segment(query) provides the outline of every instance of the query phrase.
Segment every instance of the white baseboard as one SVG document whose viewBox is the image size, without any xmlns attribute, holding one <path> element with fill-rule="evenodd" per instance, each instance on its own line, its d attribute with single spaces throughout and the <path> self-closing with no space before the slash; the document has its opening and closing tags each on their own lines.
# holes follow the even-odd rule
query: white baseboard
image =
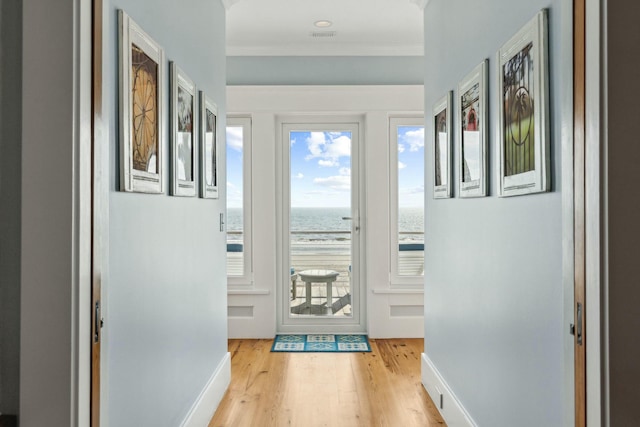
<svg viewBox="0 0 640 427">
<path fill-rule="evenodd" d="M 422 376 L 422 383 L 446 423 L 450 427 L 478 427 L 449 387 L 426 354 L 422 353 L 422 362 L 421 366 Z M 441 406 L 441 394 L 443 406 Z"/>
<path fill-rule="evenodd" d="M 226 353 L 224 357 L 203 389 L 181 424 L 181 427 L 206 427 L 209 423 L 225 393 L 230 383 L 231 375 L 231 358 L 230 353 Z"/>
</svg>

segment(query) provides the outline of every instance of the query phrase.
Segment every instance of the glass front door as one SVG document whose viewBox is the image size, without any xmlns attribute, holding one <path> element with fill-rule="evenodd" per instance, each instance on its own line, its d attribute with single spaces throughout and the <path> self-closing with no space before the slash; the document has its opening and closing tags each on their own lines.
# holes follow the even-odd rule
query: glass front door
<svg viewBox="0 0 640 427">
<path fill-rule="evenodd" d="M 360 228 L 358 178 L 358 124 L 306 124 L 283 124 L 283 138 L 288 175 L 283 179 L 287 192 L 284 209 L 284 250 L 289 275 L 283 294 L 286 298 L 286 318 L 288 323 L 299 324 L 355 323 L 359 323 L 359 268 Z"/>
</svg>

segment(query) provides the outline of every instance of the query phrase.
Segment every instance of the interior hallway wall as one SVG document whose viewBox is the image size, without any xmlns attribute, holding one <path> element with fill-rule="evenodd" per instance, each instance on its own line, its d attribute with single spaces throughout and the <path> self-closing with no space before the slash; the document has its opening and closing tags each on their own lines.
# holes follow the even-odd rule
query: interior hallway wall
<svg viewBox="0 0 640 427">
<path fill-rule="evenodd" d="M 218 215 L 225 211 L 224 146 L 219 153 L 220 198 L 216 200 L 169 196 L 169 149 L 169 61 L 175 61 L 195 83 L 197 87 L 213 99 L 218 108 L 218 139 L 224 141 L 226 103 L 225 92 L 225 11 L 222 2 L 207 0 L 106 0 L 105 4 L 104 83 L 106 122 L 109 144 L 107 176 L 109 180 L 108 201 L 108 279 L 104 285 L 106 353 L 106 408 L 109 426 L 179 426 L 227 355 L 225 233 L 219 230 Z M 119 151 L 118 146 L 118 9 L 122 9 L 165 50 L 165 79 L 160 86 L 165 109 L 162 117 L 164 121 L 164 195 L 118 192 Z"/>
<path fill-rule="evenodd" d="M 473 0 L 431 0 L 425 10 L 425 87 L 425 110 L 430 111 L 435 101 L 452 89 L 456 95 L 458 82 L 485 58 L 489 59 L 487 92 L 489 99 L 488 123 L 489 197 L 462 200 L 456 187 L 453 199 L 432 200 L 433 178 L 427 173 L 426 191 L 425 334 L 425 353 L 470 416 L 479 426 L 563 426 L 563 390 L 564 370 L 563 342 L 569 326 L 563 322 L 561 157 L 562 127 L 572 125 L 572 117 L 563 112 L 563 98 L 572 85 L 564 70 L 571 69 L 572 51 L 565 49 L 566 32 L 571 32 L 570 17 L 563 16 L 563 0 L 533 0 L 525 3 L 506 0 L 489 0 L 479 3 Z M 497 134 L 498 106 L 496 51 L 543 7 L 549 9 L 551 191 L 547 193 L 507 198 L 498 198 Z M 431 122 L 427 121 L 426 135 L 432 135 Z M 432 164 L 433 158 L 427 150 L 427 164 Z M 455 170 L 454 183 L 460 178 Z M 454 96 L 454 108 L 460 107 Z M 445 408 L 451 408 L 451 402 L 445 402 Z"/>
</svg>

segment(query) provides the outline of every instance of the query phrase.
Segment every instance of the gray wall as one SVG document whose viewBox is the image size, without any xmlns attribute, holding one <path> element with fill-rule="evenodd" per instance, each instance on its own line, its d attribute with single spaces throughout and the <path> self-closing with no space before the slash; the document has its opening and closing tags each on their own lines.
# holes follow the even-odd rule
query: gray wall
<svg viewBox="0 0 640 427">
<path fill-rule="evenodd" d="M 640 81 L 637 76 L 640 48 L 640 29 L 637 24 L 640 17 L 640 9 L 636 0 L 608 0 L 607 5 L 606 23 L 608 30 L 608 39 L 606 43 L 608 54 L 606 58 L 608 95 L 604 107 L 607 112 L 608 124 L 603 127 L 607 141 L 606 148 L 608 157 L 604 160 L 606 193 L 609 198 L 604 200 L 608 215 L 608 269 L 605 273 L 608 284 L 608 314 L 610 426 L 638 425 L 640 421 L 638 410 L 638 385 L 640 381 L 640 342 L 637 337 L 640 326 L 639 306 L 640 302 L 640 289 L 638 277 L 638 243 L 640 232 L 638 213 L 640 191 L 636 183 L 640 158 L 640 147 L 637 142 L 637 126 L 640 109 L 636 99 L 640 91 Z"/>
<path fill-rule="evenodd" d="M 3 0 L 0 4 L 0 197 L 0 414 L 17 414 L 19 405 L 19 371 L 20 287 L 20 265 L 21 163 L 21 88 L 21 76 L 22 0 Z"/>
<path fill-rule="evenodd" d="M 332 57 L 328 56 L 314 57 L 252 57 L 231 56 L 227 58 L 227 84 L 232 85 L 394 85 L 423 84 L 424 56 L 371 57 L 362 56 L 354 57 L 340 56 Z"/>
<path fill-rule="evenodd" d="M 164 48 L 167 62 L 164 66 L 168 76 L 168 61 L 173 60 L 216 102 L 219 109 L 219 132 L 225 127 L 225 13 L 221 2 L 208 0 L 113 0 L 105 2 L 105 53 L 104 88 L 109 138 L 109 229 L 108 278 L 105 288 L 107 367 L 107 410 L 110 426 L 176 426 L 181 422 L 227 352 L 225 237 L 218 229 L 218 214 L 225 211 L 224 179 L 221 183 L 222 194 L 218 200 L 177 197 L 167 195 L 131 194 L 117 191 L 118 172 L 117 43 L 117 11 L 120 7 L 157 42 Z M 165 189 L 169 188 L 169 155 L 165 159 Z M 164 147 L 169 154 L 169 128 L 166 121 Z M 168 79 L 163 85 L 166 106 L 168 107 Z M 168 108 L 163 116 L 168 120 Z"/>
<path fill-rule="evenodd" d="M 571 52 L 563 49 L 563 37 L 572 29 L 567 17 L 562 15 L 562 0 L 534 0 L 526 2 L 514 2 L 510 0 L 487 0 L 479 4 L 474 0 L 431 0 L 425 10 L 425 57 L 429 59 L 425 71 L 425 110 L 430 111 L 435 101 L 449 90 L 455 90 L 460 79 L 485 58 L 489 58 L 489 197 L 474 199 L 460 199 L 456 188 L 455 198 L 435 201 L 428 189 L 426 196 L 426 234 L 428 241 L 425 258 L 425 351 L 459 400 L 479 426 L 563 426 L 563 336 L 568 326 L 563 324 L 562 248 L 560 173 L 561 126 L 571 126 L 571 116 L 562 116 L 561 103 L 565 90 L 572 82 L 563 80 L 563 67 L 571 67 Z M 542 8 L 549 8 L 550 60 L 550 102 L 552 191 L 548 193 L 508 198 L 497 198 L 495 124 L 498 114 L 497 75 L 495 54 L 501 46 Z M 427 174 L 426 188 L 433 188 L 431 174 Z M 427 160 L 430 165 L 433 157 L 428 152 Z M 427 133 L 432 129 L 428 120 Z"/>
</svg>

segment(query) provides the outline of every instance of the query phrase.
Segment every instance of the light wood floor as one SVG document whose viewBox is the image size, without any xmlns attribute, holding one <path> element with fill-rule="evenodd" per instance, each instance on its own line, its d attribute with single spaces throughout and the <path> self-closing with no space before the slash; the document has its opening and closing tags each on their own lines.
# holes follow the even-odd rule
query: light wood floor
<svg viewBox="0 0 640 427">
<path fill-rule="evenodd" d="M 232 355 L 232 373 L 230 386 L 208 427 L 281 426 L 306 427 L 395 426 L 446 426 L 433 403 L 421 384 L 420 356 L 423 351 L 423 339 L 386 339 L 382 340 L 371 340 L 372 353 L 270 353 L 272 340 L 229 340 L 229 350 Z"/>
</svg>

